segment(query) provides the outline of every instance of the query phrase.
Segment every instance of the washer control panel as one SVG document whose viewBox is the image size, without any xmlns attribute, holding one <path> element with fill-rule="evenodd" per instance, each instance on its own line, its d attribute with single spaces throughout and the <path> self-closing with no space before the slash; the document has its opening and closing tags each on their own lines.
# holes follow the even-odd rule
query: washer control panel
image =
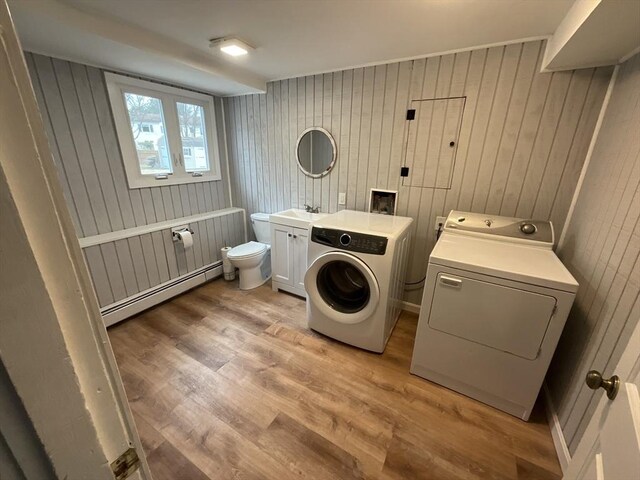
<svg viewBox="0 0 640 480">
<path fill-rule="evenodd" d="M 366 234 L 318 227 L 312 227 L 311 236 L 311 241 L 317 243 L 344 250 L 360 253 L 365 253 L 377 255 L 385 255 L 388 241 L 387 237 Z"/>
</svg>

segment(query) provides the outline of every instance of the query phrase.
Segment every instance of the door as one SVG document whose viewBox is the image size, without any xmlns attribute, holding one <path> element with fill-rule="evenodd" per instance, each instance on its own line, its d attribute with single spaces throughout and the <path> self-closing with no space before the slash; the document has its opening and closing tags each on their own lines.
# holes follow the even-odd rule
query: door
<svg viewBox="0 0 640 480">
<path fill-rule="evenodd" d="M 331 251 L 319 256 L 309 267 L 304 277 L 304 286 L 308 295 L 308 300 L 326 317 L 339 323 L 348 324 L 355 324 L 366 320 L 375 312 L 380 299 L 379 286 L 374 274 L 368 266 L 359 258 L 347 253 L 336 251 Z"/>
<path fill-rule="evenodd" d="M 307 268 L 308 231 L 305 229 L 294 228 L 293 233 L 293 267 L 294 271 L 293 280 L 293 286 L 302 290 L 304 290 L 304 278 Z"/>
<path fill-rule="evenodd" d="M 292 253 L 293 233 L 294 229 L 292 227 L 275 224 L 272 224 L 272 253 L 272 279 L 286 285 L 293 286 L 293 270 Z"/>
<path fill-rule="evenodd" d="M 495 278 L 488 277 L 489 281 L 479 280 L 445 272 L 437 275 L 429 320 L 429 326 L 433 329 L 446 333 L 533 361 L 537 356 L 557 302 L 555 297 L 490 282 Z"/>
<path fill-rule="evenodd" d="M 24 406 L 30 424 L 42 443 L 58 478 L 84 478 L 112 480 L 117 469 L 112 463 L 128 450 L 134 466 L 134 448 L 140 460 L 129 478 L 146 479 L 151 478 L 87 270 L 58 179 L 20 46 L 13 27 L 6 2 L 0 0 L 0 141 L 3 150 L 0 159 L 0 257 L 0 317 L 2 321 L 0 340 L 0 358 L 10 381 Z M 20 440 L 10 436 L 3 439 L 20 450 Z M 29 464 L 29 459 L 15 459 Z"/>
<path fill-rule="evenodd" d="M 569 465 L 564 478 L 568 480 L 612 480 L 640 478 L 640 400 L 639 396 L 640 382 L 640 321 L 636 327 L 614 372 L 619 378 L 619 387 L 614 399 L 610 400 L 604 390 L 600 390 L 602 397 Z"/>
<path fill-rule="evenodd" d="M 450 188 L 458 147 L 459 132 L 461 127 L 466 97 L 454 97 L 450 98 L 415 100 L 411 101 L 411 107 L 415 112 L 414 120 L 409 120 L 409 129 L 405 162 L 405 166 L 409 168 L 408 176 L 403 179 L 404 186 L 446 189 Z"/>
</svg>

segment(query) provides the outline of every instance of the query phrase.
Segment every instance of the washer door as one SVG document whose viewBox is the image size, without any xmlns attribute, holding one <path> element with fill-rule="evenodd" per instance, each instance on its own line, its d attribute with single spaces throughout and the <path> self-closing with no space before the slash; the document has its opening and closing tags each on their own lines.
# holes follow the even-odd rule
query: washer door
<svg viewBox="0 0 640 480">
<path fill-rule="evenodd" d="M 354 324 L 364 321 L 373 314 L 379 302 L 380 297 L 378 283 L 371 269 L 361 259 L 349 254 L 335 251 L 326 253 L 318 257 L 310 266 L 305 275 L 304 283 L 309 299 L 326 317 L 339 323 Z"/>
</svg>

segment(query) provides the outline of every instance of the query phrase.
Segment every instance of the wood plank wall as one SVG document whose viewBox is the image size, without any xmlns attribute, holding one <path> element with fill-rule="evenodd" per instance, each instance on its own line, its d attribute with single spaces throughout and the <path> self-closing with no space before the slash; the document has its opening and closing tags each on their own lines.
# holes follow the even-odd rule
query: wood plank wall
<svg viewBox="0 0 640 480">
<path fill-rule="evenodd" d="M 412 216 L 416 221 L 408 281 L 415 282 L 424 277 L 429 253 L 435 241 L 434 223 L 436 215 L 444 215 L 452 209 L 552 220 L 558 232 L 562 230 L 611 73 L 611 68 L 584 69 L 571 72 L 539 73 L 545 42 L 537 41 L 415 60 L 272 82 L 268 83 L 266 95 L 251 95 L 226 98 L 225 103 L 233 197 L 236 204 L 250 212 L 271 212 L 307 204 L 319 206 L 324 213 L 338 211 L 338 192 L 346 192 L 346 209 L 366 210 L 370 187 L 399 190 L 399 215 Z M 407 133 L 406 110 L 411 100 L 454 96 L 467 96 L 451 189 L 438 189 L 401 186 L 399 171 L 404 161 Z M 338 157 L 334 170 L 323 179 L 309 179 L 298 170 L 294 150 L 298 134 L 309 126 L 322 126 L 332 133 L 337 143 Z M 407 301 L 420 304 L 422 291 L 407 291 Z"/>
<path fill-rule="evenodd" d="M 615 373 L 614 369 L 640 316 L 640 92 L 640 53 L 621 66 L 610 100 L 563 245 L 558 254 L 580 284 L 580 290 L 551 366 L 548 384 L 570 452 L 574 452 L 602 394 L 601 390 L 595 393 L 584 385 L 585 374 L 591 369 L 597 369 L 607 377 Z"/>
<path fill-rule="evenodd" d="M 141 235 L 87 247 L 83 250 L 101 308 L 193 271 L 202 267 L 222 260 L 220 253 L 221 247 L 238 245 L 244 242 L 244 224 L 242 211 L 189 224 L 194 233 L 194 245 L 186 252 L 180 243 L 173 243 L 170 228 Z"/>
<path fill-rule="evenodd" d="M 132 189 L 128 186 L 109 102 L 103 73 L 100 69 L 49 57 L 25 52 L 30 74 L 65 197 L 79 238 L 83 238 L 231 207 L 228 188 L 221 98 L 214 98 L 219 139 L 222 180 L 192 184 Z M 197 246 L 186 255 L 173 245 L 169 229 L 84 249 L 85 257 L 102 307 L 205 265 L 205 259 L 217 262 L 220 248 L 226 244 L 233 246 L 243 242 L 244 228 L 241 213 L 223 217 L 200 222 L 195 229 Z"/>
</svg>

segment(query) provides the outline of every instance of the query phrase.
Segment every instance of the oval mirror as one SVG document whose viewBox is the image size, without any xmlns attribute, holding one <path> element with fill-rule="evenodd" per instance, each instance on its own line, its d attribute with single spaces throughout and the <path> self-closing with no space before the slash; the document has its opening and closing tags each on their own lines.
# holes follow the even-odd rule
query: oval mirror
<svg viewBox="0 0 640 480">
<path fill-rule="evenodd" d="M 319 127 L 312 127 L 303 131 L 298 139 L 296 147 L 296 155 L 299 168 L 307 175 L 311 177 L 318 178 L 328 174 L 334 166 L 336 159 L 336 147 L 334 139 L 328 131 Z"/>
</svg>

